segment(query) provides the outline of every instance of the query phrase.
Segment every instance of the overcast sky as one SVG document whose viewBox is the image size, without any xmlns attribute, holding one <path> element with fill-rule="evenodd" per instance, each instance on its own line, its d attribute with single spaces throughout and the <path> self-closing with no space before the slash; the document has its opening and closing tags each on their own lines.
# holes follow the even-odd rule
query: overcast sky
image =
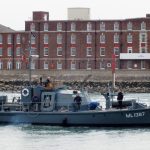
<svg viewBox="0 0 150 150">
<path fill-rule="evenodd" d="M 24 25 L 26 20 L 28 20 L 32 18 L 32 11 L 48 11 L 49 13 L 50 19 L 55 20 L 66 20 L 67 18 L 67 8 L 74 7 L 86 7 L 90 8 L 91 19 L 121 19 L 137 17 L 145 17 L 146 13 L 150 13 L 150 1 L 148 0 L 1 0 L 0 5 L 1 6 L 0 11 L 0 24 L 2 24 L 16 30 L 24 30 Z"/>
</svg>

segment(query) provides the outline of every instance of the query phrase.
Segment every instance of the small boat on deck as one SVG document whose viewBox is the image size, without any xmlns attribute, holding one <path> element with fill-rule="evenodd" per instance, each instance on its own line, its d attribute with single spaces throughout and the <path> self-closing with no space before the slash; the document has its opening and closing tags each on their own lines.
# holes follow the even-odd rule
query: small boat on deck
<svg viewBox="0 0 150 150">
<path fill-rule="evenodd" d="M 106 109 L 102 108 L 100 104 L 96 102 L 91 101 L 90 97 L 89 97 L 87 92 L 83 91 L 77 91 L 68 89 L 64 87 L 54 88 L 49 89 L 39 85 L 40 86 L 31 87 L 31 86 L 24 88 L 21 92 L 21 97 L 17 103 L 11 102 L 11 103 L 7 101 L 7 96 L 0 96 L 0 123 L 10 123 L 17 124 L 21 123 L 30 124 L 56 125 L 65 126 L 150 126 L 150 107 L 142 103 L 140 103 L 135 100 L 131 100 L 128 102 L 123 102 L 123 106 L 122 109 L 118 108 L 116 103 L 112 102 L 113 94 L 109 93 L 110 94 L 104 93 L 103 95 L 106 100 Z M 81 104 L 79 109 L 74 99 L 78 93 L 82 100 Z"/>
</svg>

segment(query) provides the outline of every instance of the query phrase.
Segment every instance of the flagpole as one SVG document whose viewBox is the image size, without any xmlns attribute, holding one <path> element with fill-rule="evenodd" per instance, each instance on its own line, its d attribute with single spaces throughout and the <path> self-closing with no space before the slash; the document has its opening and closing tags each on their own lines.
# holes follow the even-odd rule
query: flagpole
<svg viewBox="0 0 150 150">
<path fill-rule="evenodd" d="M 29 85 L 31 88 L 31 32 L 30 30 L 29 37 Z"/>
</svg>

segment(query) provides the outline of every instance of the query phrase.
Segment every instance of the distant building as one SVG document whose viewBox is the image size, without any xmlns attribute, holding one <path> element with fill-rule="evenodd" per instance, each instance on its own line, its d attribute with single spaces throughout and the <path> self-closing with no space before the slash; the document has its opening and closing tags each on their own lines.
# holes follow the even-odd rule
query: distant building
<svg viewBox="0 0 150 150">
<path fill-rule="evenodd" d="M 64 69 L 69 70 L 92 70 L 96 69 L 103 70 L 111 70 L 112 55 L 115 54 L 116 56 L 116 69 L 150 69 L 150 14 L 147 14 L 146 17 L 141 18 L 137 18 L 118 20 L 90 20 L 89 9 L 75 8 L 69 8 L 68 20 L 49 20 L 49 13 L 42 11 L 33 11 L 33 19 L 30 21 L 25 21 L 25 31 L 15 31 L 9 28 L 0 25 L 0 70 L 23 69 L 28 69 L 29 64 L 28 61 L 29 49 L 31 49 L 31 55 L 39 55 L 39 57 L 32 59 L 31 68 L 34 69 L 38 69 L 49 70 L 53 69 L 60 70 Z"/>
</svg>

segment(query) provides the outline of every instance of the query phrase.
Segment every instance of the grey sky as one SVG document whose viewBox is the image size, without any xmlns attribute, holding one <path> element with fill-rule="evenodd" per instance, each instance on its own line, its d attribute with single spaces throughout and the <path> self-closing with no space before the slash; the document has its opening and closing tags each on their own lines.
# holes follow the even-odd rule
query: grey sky
<svg viewBox="0 0 150 150">
<path fill-rule="evenodd" d="M 150 1 L 148 0 L 1 0 L 0 19 L 0 24 L 2 24 L 16 30 L 24 30 L 24 24 L 25 20 L 29 20 L 32 16 L 32 11 L 48 11 L 50 15 L 50 19 L 55 20 L 66 20 L 67 18 L 67 8 L 72 7 L 86 7 L 90 8 L 91 14 L 91 19 L 121 19 L 137 17 L 145 17 L 146 13 L 150 13 Z"/>
</svg>

